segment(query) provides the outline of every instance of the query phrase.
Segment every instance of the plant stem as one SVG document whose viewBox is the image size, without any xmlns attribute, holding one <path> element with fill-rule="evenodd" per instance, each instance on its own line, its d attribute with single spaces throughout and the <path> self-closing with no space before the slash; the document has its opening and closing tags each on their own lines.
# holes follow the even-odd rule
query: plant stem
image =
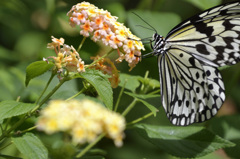
<svg viewBox="0 0 240 159">
<path fill-rule="evenodd" d="M 6 131 L 11 120 L 11 118 L 8 118 L 5 125 L 4 131 Z"/>
<path fill-rule="evenodd" d="M 65 81 L 69 80 L 70 79 L 66 77 L 65 78 L 64 77 L 56 87 L 55 85 L 55 87 L 40 103 L 40 104 L 35 107 L 30 113 L 26 114 L 24 114 L 26 115 L 22 118 L 9 129 L 3 133 L 0 137 L 0 141 L 8 134 L 15 129 L 20 125 L 30 116 L 48 100 L 59 88 Z"/>
<path fill-rule="evenodd" d="M 155 113 L 151 112 L 147 114 L 142 117 L 139 118 L 127 124 L 127 126 L 138 123 L 139 122 L 153 115 Z"/>
<path fill-rule="evenodd" d="M 112 53 L 114 49 L 112 49 L 107 53 L 105 54 L 101 57 L 95 61 L 93 62 L 89 65 L 84 68 L 86 69 L 92 66 L 97 63 L 97 62 L 101 60 L 107 56 L 111 53 Z"/>
<path fill-rule="evenodd" d="M 0 148 L 0 151 L 11 145 L 13 142 L 11 142 L 6 145 Z"/>
<path fill-rule="evenodd" d="M 30 115 L 38 109 L 52 96 L 60 87 L 63 83 L 69 79 L 70 78 L 65 77 L 60 81 L 61 82 L 57 84 L 59 85 L 55 86 L 55 88 L 43 99 L 40 103 L 40 104 L 35 107 L 30 113 Z"/>
<path fill-rule="evenodd" d="M 103 133 L 97 137 L 95 141 L 91 143 L 80 152 L 76 157 L 79 158 L 81 157 L 89 150 L 95 145 L 97 144 L 95 143 L 98 143 L 105 135 L 105 133 Z"/>
<path fill-rule="evenodd" d="M 146 71 L 144 78 L 145 79 L 148 77 L 149 73 L 149 71 Z M 145 84 L 146 83 L 142 83 L 141 89 L 139 89 L 143 92 Z"/>
<path fill-rule="evenodd" d="M 37 104 L 47 89 L 52 80 L 55 75 L 56 74 L 52 73 L 51 76 L 48 81 L 44 89 L 39 97 L 36 101 L 35 103 Z"/>
<path fill-rule="evenodd" d="M 83 93 L 86 89 L 83 87 L 83 89 L 81 90 L 76 94 L 71 97 L 70 97 L 67 99 L 65 100 L 67 101 L 72 99 Z"/>
<path fill-rule="evenodd" d="M 24 122 L 27 118 L 27 114 L 22 118 L 9 129 L 3 133 L 2 134 L 0 137 L 0 141 L 8 134 L 15 129 Z"/>
<path fill-rule="evenodd" d="M 125 80 L 123 87 L 122 87 L 117 100 L 115 106 L 114 111 L 116 112 L 118 108 L 120 101 L 122 95 L 126 84 L 126 82 Z"/>
<path fill-rule="evenodd" d="M 152 92 L 148 93 L 149 94 L 156 94 L 160 92 L 160 89 L 156 90 Z"/>
<path fill-rule="evenodd" d="M 86 39 L 86 37 L 84 36 L 77 50 L 77 52 L 79 52 L 82 46 Z"/>
<path fill-rule="evenodd" d="M 0 124 L 0 125 L 1 132 L 5 131 L 4 130 L 2 126 L 2 124 Z"/>
<path fill-rule="evenodd" d="M 23 133 L 24 133 L 32 130 L 37 128 L 37 126 L 32 126 L 34 127 L 31 127 L 20 132 Z"/>
<path fill-rule="evenodd" d="M 122 114 L 122 116 L 126 116 L 133 107 L 134 107 L 138 100 L 135 98 L 134 99 L 130 105 L 126 108 Z"/>
<path fill-rule="evenodd" d="M 0 154 L 0 157 L 8 159 L 23 159 L 19 157 L 15 157 L 7 155 Z"/>
</svg>

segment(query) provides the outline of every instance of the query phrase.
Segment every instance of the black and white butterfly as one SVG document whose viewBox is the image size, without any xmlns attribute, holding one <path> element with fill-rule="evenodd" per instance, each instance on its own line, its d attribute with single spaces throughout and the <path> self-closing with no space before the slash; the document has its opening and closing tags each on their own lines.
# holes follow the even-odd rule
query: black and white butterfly
<svg viewBox="0 0 240 159">
<path fill-rule="evenodd" d="M 168 117 L 172 124 L 177 125 L 185 126 L 193 123 L 202 122 L 209 119 L 215 115 L 222 105 L 225 99 L 225 90 L 221 75 L 217 67 L 228 65 L 233 65 L 240 61 L 240 2 L 233 2 L 231 3 L 223 4 L 207 10 L 184 21 L 172 29 L 165 38 L 157 33 L 154 34 L 151 44 L 153 50 L 152 54 L 158 56 L 158 62 L 160 79 L 162 104 Z"/>
</svg>

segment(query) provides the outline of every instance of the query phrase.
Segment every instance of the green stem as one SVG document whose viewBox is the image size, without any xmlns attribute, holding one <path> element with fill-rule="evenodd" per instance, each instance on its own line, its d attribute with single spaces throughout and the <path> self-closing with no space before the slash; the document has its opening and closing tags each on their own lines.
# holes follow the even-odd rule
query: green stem
<svg viewBox="0 0 240 159">
<path fill-rule="evenodd" d="M 160 89 L 158 89 L 154 91 L 147 94 L 152 94 L 150 95 L 155 94 L 156 94 L 160 92 Z"/>
<path fill-rule="evenodd" d="M 52 80 L 55 75 L 56 74 L 52 73 L 50 78 L 47 83 L 47 84 L 39 97 L 36 101 L 35 103 L 37 104 L 47 89 Z"/>
<path fill-rule="evenodd" d="M 83 89 L 76 94 L 71 97 L 70 97 L 67 99 L 65 100 L 67 101 L 72 99 L 76 97 L 86 91 L 86 90 L 83 86 Z"/>
<path fill-rule="evenodd" d="M 85 42 L 86 38 L 85 36 L 84 36 L 77 50 L 77 52 L 79 52 L 81 48 L 82 47 L 84 42 Z"/>
<path fill-rule="evenodd" d="M 135 124 L 153 115 L 155 113 L 151 112 L 147 114 L 142 117 L 139 118 L 127 124 L 127 126 Z"/>
<path fill-rule="evenodd" d="M 0 124 L 0 125 L 1 132 L 5 131 L 4 130 L 2 126 L 2 124 Z"/>
<path fill-rule="evenodd" d="M 15 157 L 7 155 L 0 154 L 0 157 L 8 159 L 23 159 L 19 157 Z"/>
<path fill-rule="evenodd" d="M 35 107 L 30 113 L 31 114 L 41 107 L 55 92 L 59 89 L 62 84 L 68 80 L 70 79 L 68 77 L 64 77 L 60 82 L 60 84 L 59 82 L 57 86 L 55 86 L 55 88 L 43 99 L 40 103 L 40 104 Z"/>
<path fill-rule="evenodd" d="M 133 107 L 134 107 L 138 100 L 135 98 L 134 99 L 130 105 L 126 108 L 122 114 L 122 116 L 126 116 Z"/>
<path fill-rule="evenodd" d="M 146 71 L 144 78 L 145 79 L 148 77 L 149 73 L 149 71 Z M 145 84 L 146 83 L 143 83 L 140 90 L 142 91 L 140 92 L 143 92 Z"/>
<path fill-rule="evenodd" d="M 6 131 L 11 120 L 11 118 L 8 118 L 5 125 L 4 131 Z"/>
<path fill-rule="evenodd" d="M 33 130 L 37 128 L 37 126 L 32 126 L 34 127 L 31 127 L 20 132 L 23 133 Z"/>
<path fill-rule="evenodd" d="M 84 68 L 86 69 L 94 65 L 99 61 L 106 57 L 107 56 L 111 53 L 112 53 L 114 49 L 112 49 L 107 53 L 105 54 L 101 57 L 89 65 Z"/>
<path fill-rule="evenodd" d="M 40 103 L 40 104 L 35 107 L 30 113 L 26 114 L 24 114 L 26 115 L 22 118 L 9 129 L 3 133 L 0 137 L 0 142 L 4 137 L 8 136 L 6 135 L 8 134 L 19 126 L 33 113 L 38 109 L 53 95 L 65 81 L 69 80 L 69 78 L 65 77 L 65 79 L 64 77 L 56 87 L 55 85 L 55 87 Z"/>
<path fill-rule="evenodd" d="M 125 80 L 123 87 L 122 87 L 117 100 L 115 106 L 114 111 L 116 112 L 118 108 L 120 101 L 122 95 L 126 84 L 126 82 Z"/>
<path fill-rule="evenodd" d="M 26 120 L 28 115 L 27 114 L 22 118 L 9 129 L 3 133 L 2 134 L 0 137 L 0 142 L 4 137 L 8 136 L 6 135 L 8 134 L 19 126 Z"/>
<path fill-rule="evenodd" d="M 81 157 L 89 150 L 95 145 L 97 144 L 95 143 L 98 143 L 105 135 L 105 133 L 104 133 L 100 135 L 99 135 L 94 142 L 91 143 L 80 152 L 76 157 L 79 158 Z"/>
<path fill-rule="evenodd" d="M 11 145 L 13 142 L 11 142 L 9 143 L 4 146 L 0 148 L 0 151 Z"/>
</svg>

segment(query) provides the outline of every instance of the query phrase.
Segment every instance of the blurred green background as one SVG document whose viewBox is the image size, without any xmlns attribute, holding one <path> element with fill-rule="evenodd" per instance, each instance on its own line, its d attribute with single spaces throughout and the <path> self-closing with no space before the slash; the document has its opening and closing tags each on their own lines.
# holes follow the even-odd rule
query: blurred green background
<svg viewBox="0 0 240 159">
<path fill-rule="evenodd" d="M 48 50 L 46 47 L 51 40 L 52 35 L 58 38 L 63 37 L 66 44 L 71 45 L 77 48 L 82 39 L 77 28 L 71 28 L 68 24 L 68 18 L 66 15 L 72 6 L 83 1 L 71 0 L 0 0 L 0 101 L 5 100 L 16 100 L 19 95 L 21 97 L 20 101 L 27 102 L 34 102 L 45 85 L 50 75 L 50 72 L 31 81 L 27 89 L 24 85 L 25 75 L 25 69 L 30 63 L 55 54 L 52 50 Z M 112 15 L 119 17 L 119 21 L 123 23 L 130 28 L 132 32 L 141 38 L 151 37 L 154 32 L 137 26 L 137 25 L 148 26 L 131 12 L 135 12 L 153 26 L 160 34 L 164 36 L 176 25 L 183 20 L 206 9 L 229 1 L 213 0 L 114 0 L 90 0 L 89 2 L 112 13 Z M 137 136 L 137 134 L 128 129 L 123 148 L 116 148 L 111 141 L 106 139 L 98 144 L 107 151 L 106 158 L 120 159 L 128 157 L 129 159 L 146 158 L 175 158 L 165 153 L 160 151 L 144 140 Z M 217 115 L 234 114 L 238 112 L 240 104 L 240 63 L 227 69 L 221 70 L 226 88 L 227 99 L 223 107 Z M 135 75 L 144 76 L 145 72 L 149 70 L 149 77 L 158 80 L 158 69 L 156 57 L 144 59 L 130 72 L 126 62 L 115 64 L 120 72 Z M 71 145 L 67 145 L 58 140 L 53 140 L 60 138 L 59 133 L 50 139 L 46 136 L 42 136 L 42 140 L 47 144 L 50 151 L 50 158 L 68 158 L 74 149 Z M 92 41 L 88 37 L 80 53 L 81 58 L 87 63 L 91 62 L 90 57 L 105 53 L 110 49 Z M 76 80 L 66 83 L 58 92 L 54 98 L 61 98 L 70 97 L 81 88 L 81 82 Z M 170 125 L 162 108 L 160 98 L 149 101 L 160 110 L 157 117 L 148 119 L 146 122 L 154 124 Z M 135 108 L 127 117 L 127 122 L 135 119 L 141 115 L 147 114 L 149 110 L 139 103 Z M 123 100 L 120 104 L 120 111 L 124 109 L 132 100 L 129 96 L 124 95 Z M 204 158 L 224 158 L 221 151 Z M 114 89 L 115 100 L 121 88 Z M 146 45 L 146 50 L 143 54 L 151 51 L 148 45 Z M 117 52 L 111 58 L 117 58 Z M 59 82 L 56 78 L 53 84 Z M 15 150 L 9 150 L 10 152 Z"/>
</svg>

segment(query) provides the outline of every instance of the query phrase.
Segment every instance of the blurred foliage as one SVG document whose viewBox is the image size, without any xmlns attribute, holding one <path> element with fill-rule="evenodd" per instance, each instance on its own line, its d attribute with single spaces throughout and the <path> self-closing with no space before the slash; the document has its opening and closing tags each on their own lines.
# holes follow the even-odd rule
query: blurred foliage
<svg viewBox="0 0 240 159">
<path fill-rule="evenodd" d="M 50 35 L 53 35 L 58 38 L 63 37 L 67 43 L 77 48 L 82 38 L 79 34 L 79 30 L 68 25 L 68 18 L 66 14 L 74 4 L 82 2 L 78 0 L 39 0 L 35 1 L 29 0 L 1 0 L 0 5 L 0 100 L 16 100 L 20 95 L 20 101 L 27 102 L 35 102 L 50 75 L 49 72 L 31 81 L 28 88 L 25 87 L 24 81 L 26 68 L 30 63 L 52 55 L 55 53 L 45 48 L 47 43 L 51 41 Z M 156 29 L 159 34 L 166 35 L 170 29 L 185 19 L 208 8 L 229 1 L 211 0 L 137 0 L 133 1 L 129 0 L 92 0 L 88 1 L 101 8 L 106 9 L 119 18 L 119 21 L 123 23 L 127 26 L 138 36 L 142 38 L 151 37 L 154 31 L 143 27 L 150 27 L 131 12 L 136 13 Z M 136 132 L 129 129 L 126 133 L 126 137 L 123 148 L 115 148 L 111 140 L 105 139 L 98 144 L 107 153 L 101 152 L 108 158 L 121 159 L 127 156 L 132 159 L 143 158 L 149 158 L 153 159 L 162 158 L 167 158 L 169 159 L 176 158 L 169 155 L 164 151 L 154 146 L 146 140 L 140 138 Z M 236 119 L 239 120 L 240 98 L 239 99 L 240 89 L 240 64 L 221 70 L 226 89 L 227 100 L 218 114 L 218 116 L 236 114 Z M 218 129 L 222 129 L 221 134 L 218 135 L 235 143 L 239 143 L 240 139 L 239 126 L 239 122 L 233 125 L 235 118 L 226 119 L 215 117 L 216 118 L 202 124 L 195 124 L 196 127 L 205 124 L 210 126 L 210 130 L 215 133 L 220 132 Z M 47 137 L 41 133 L 37 132 L 36 133 L 48 148 L 50 158 L 69 158 L 73 153 L 75 148 L 63 142 L 61 134 L 52 135 Z M 158 69 L 156 57 L 145 59 L 129 73 L 127 63 L 115 64 L 120 72 L 143 77 L 146 71 L 149 71 L 149 77 L 158 80 Z M 95 43 L 88 38 L 83 46 L 81 57 L 87 63 L 91 62 L 90 57 L 98 54 L 102 55 L 110 49 L 98 43 Z M 172 126 L 168 120 L 161 105 L 160 97 L 149 100 L 149 103 L 159 109 L 156 117 L 152 117 L 146 120 L 146 123 Z M 68 97 L 77 92 L 81 85 L 78 80 L 69 82 L 60 89 L 54 97 Z M 138 103 L 138 107 L 127 115 L 127 121 L 133 120 L 149 111 L 142 103 Z M 236 157 L 230 148 L 223 153 L 218 151 L 201 158 L 225 158 L 227 153 L 229 156 Z M 120 103 L 119 111 L 122 111 L 133 98 L 123 93 L 123 99 Z M 9 147 L 3 153 L 18 155 L 15 147 Z M 117 88 L 113 90 L 114 100 L 116 100 L 121 88 Z M 150 47 L 146 45 L 146 53 L 151 52 Z M 231 127 L 231 132 L 227 132 L 229 127 Z M 234 150 L 239 152 L 239 146 Z M 136 90 L 129 85 L 129 89 Z M 58 83 L 57 78 L 53 83 Z M 34 121 L 28 121 L 30 124 Z M 113 56 L 117 57 L 117 53 Z"/>
</svg>

